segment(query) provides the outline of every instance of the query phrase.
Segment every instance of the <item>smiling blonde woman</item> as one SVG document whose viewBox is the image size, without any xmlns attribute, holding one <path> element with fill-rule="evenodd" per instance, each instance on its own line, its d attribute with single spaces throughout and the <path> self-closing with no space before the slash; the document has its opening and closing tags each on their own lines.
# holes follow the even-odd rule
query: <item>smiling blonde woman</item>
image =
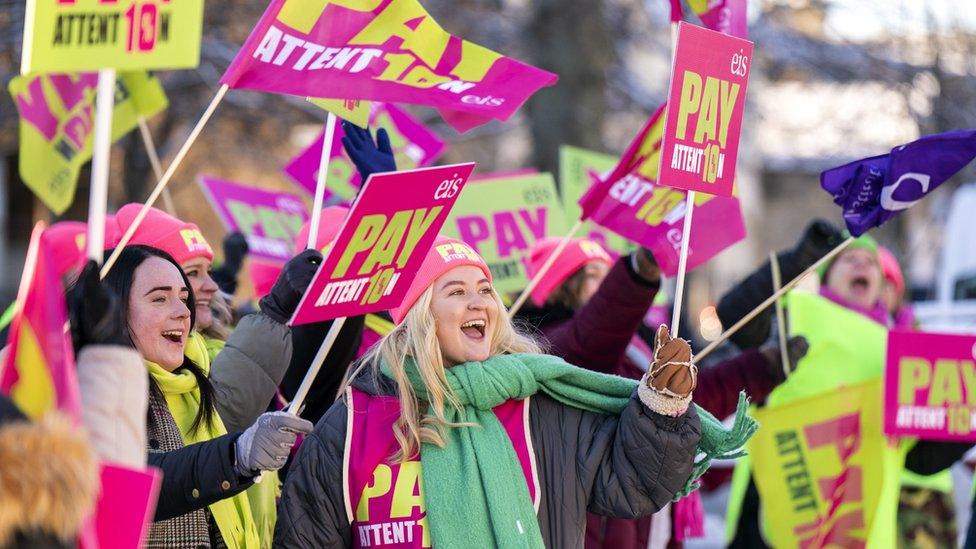
<svg viewBox="0 0 976 549">
<path fill-rule="evenodd" d="M 608 515 L 634 517 L 653 513 L 688 487 L 707 465 L 695 461 L 701 429 L 715 429 L 714 419 L 705 422 L 690 402 L 696 375 L 690 360 L 662 360 L 642 382 L 582 370 L 541 352 L 534 341 L 514 329 L 495 289 L 486 263 L 467 244 L 441 237 L 430 250 L 401 307 L 390 312 L 397 325 L 364 360 L 365 369 L 345 388 L 344 396 L 324 416 L 302 446 L 283 489 L 275 538 L 276 547 L 582 547 L 586 510 Z"/>
</svg>

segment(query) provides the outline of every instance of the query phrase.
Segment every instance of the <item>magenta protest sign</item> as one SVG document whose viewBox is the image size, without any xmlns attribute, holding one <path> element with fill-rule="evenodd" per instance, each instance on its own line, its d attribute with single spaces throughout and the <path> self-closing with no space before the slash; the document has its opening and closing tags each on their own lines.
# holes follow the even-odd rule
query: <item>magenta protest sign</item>
<svg viewBox="0 0 976 549">
<path fill-rule="evenodd" d="M 101 487 L 95 511 L 95 526 L 100 548 L 134 548 L 143 546 L 156 509 L 157 499 L 163 475 L 152 466 L 143 470 L 138 470 L 103 462 L 100 466 L 100 475 Z"/>
<path fill-rule="evenodd" d="M 291 321 L 292 326 L 391 309 L 399 305 L 424 259 L 474 168 L 474 163 L 461 164 L 371 175 L 344 222 L 334 245 L 318 271 Z"/>
<path fill-rule="evenodd" d="M 659 183 L 667 186 L 717 195 L 732 196 L 735 177 L 735 168 L 753 46 L 751 42 L 682 22 L 679 26 L 678 38 L 673 61 L 672 72 L 662 149 Z"/>
<path fill-rule="evenodd" d="M 884 394 L 884 433 L 890 435 L 910 436 L 926 439 L 949 441 L 976 441 L 976 336 L 943 334 L 893 330 L 889 334 L 888 339 Z"/>
<path fill-rule="evenodd" d="M 393 105 L 373 104 L 368 123 L 373 128 L 384 128 L 388 133 L 398 169 L 410 169 L 429 165 L 442 155 L 446 146 L 442 139 L 405 111 Z M 329 202 L 337 197 L 343 202 L 349 202 L 354 198 L 360 186 L 359 176 L 351 160 L 344 154 L 341 141 L 345 134 L 340 124 L 335 127 L 326 187 L 325 201 Z M 316 140 L 285 167 L 284 172 L 312 196 L 315 192 L 324 138 L 324 131 Z"/>
<path fill-rule="evenodd" d="M 682 235 L 682 226 L 687 202 L 686 193 L 658 185 L 632 173 L 611 185 L 607 196 L 592 215 L 592 219 L 602 226 L 651 250 L 664 275 L 669 277 L 677 275 Z M 741 239 L 747 234 L 737 198 L 695 194 L 695 216 L 690 237 L 687 270 L 691 271 Z"/>
<path fill-rule="evenodd" d="M 222 78 L 221 83 L 230 87 L 302 96 L 423 104 L 437 108 L 455 129 L 462 132 L 493 119 L 506 120 L 538 89 L 556 83 L 557 75 L 526 64 L 449 34 L 429 15 L 417 0 L 320 1 L 290 0 L 273 0 Z"/>
<path fill-rule="evenodd" d="M 239 231 L 246 237 L 250 254 L 255 257 L 276 261 L 286 261 L 294 255 L 294 241 L 303 224 L 309 219 L 308 209 L 299 196 L 290 193 L 264 190 L 201 175 L 198 180 L 222 222 L 229 231 Z"/>
</svg>

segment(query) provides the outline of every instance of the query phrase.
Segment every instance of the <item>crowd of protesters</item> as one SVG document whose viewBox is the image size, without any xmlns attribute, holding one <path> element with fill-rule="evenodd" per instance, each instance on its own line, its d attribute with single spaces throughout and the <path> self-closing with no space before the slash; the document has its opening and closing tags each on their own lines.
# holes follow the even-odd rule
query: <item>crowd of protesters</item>
<svg viewBox="0 0 976 549">
<path fill-rule="evenodd" d="M 349 210 L 335 206 L 323 212 L 314 250 L 297 250 L 267 294 L 254 305 L 232 310 L 229 298 L 238 284 L 247 245 L 239 234 L 224 240 L 224 263 L 214 269 L 214 251 L 194 224 L 152 208 L 103 281 L 94 262 L 82 265 L 76 242 L 85 224 L 66 222 L 50 227 L 47 237 L 59 247 L 82 402 L 83 432 L 52 418 L 31 423 L 6 396 L 0 399 L 0 547 L 71 547 L 97 493 L 97 464 L 101 460 L 161 469 L 163 481 L 146 545 L 159 548 L 368 547 L 576 547 L 620 549 L 677 546 L 701 529 L 701 507 L 695 491 L 697 456 L 709 443 L 705 412 L 722 419 L 736 414 L 740 390 L 757 405 L 803 396 L 795 390 L 835 387 L 872 375 L 844 350 L 859 346 L 861 334 L 829 329 L 844 310 L 882 327 L 913 327 L 903 276 L 895 258 L 869 237 L 861 237 L 819 272 L 820 293 L 795 291 L 787 307 L 806 310 L 816 323 L 790 326 L 786 352 L 779 350 L 778 325 L 768 310 L 739 330 L 711 363 L 695 363 L 689 343 L 644 320 L 661 286 L 661 274 L 652 254 L 643 247 L 615 259 L 593 240 L 575 239 L 561 249 L 531 295 L 531 303 L 510 319 L 486 262 L 466 243 L 438 236 L 400 306 L 385 313 L 347 319 L 298 416 L 280 411 L 294 396 L 333 321 L 294 327 L 287 325 Z M 954 545 L 957 534 L 944 473 L 968 448 L 963 444 L 919 443 L 907 449 L 900 510 L 901 542 L 910 546 L 921 536 Z M 748 470 L 734 480 L 737 514 L 729 544 L 739 547 L 763 547 L 762 503 Z M 825 221 L 815 221 L 792 248 L 777 255 L 785 280 L 795 277 L 839 243 L 844 236 Z M 729 327 L 774 292 L 768 263 L 737 284 L 717 304 L 719 319 Z M 355 146 L 346 145 L 363 178 L 396 166 L 366 131 L 346 126 Z M 106 221 L 106 249 L 111 251 L 136 218 L 141 205 L 129 203 Z M 557 249 L 558 239 L 542 239 L 530 250 L 528 275 L 532 278 Z M 846 378 L 818 374 L 827 362 L 847 360 Z M 812 380 L 806 385 L 782 385 L 794 375 Z"/>
</svg>

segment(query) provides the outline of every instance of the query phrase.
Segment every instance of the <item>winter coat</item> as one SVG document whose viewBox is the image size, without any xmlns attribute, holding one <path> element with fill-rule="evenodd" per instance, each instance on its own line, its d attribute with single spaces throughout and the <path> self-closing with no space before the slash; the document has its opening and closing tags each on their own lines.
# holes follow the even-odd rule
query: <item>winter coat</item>
<svg viewBox="0 0 976 549">
<path fill-rule="evenodd" d="M 253 478 L 238 476 L 234 468 L 235 460 L 235 443 L 240 433 L 234 433 L 167 452 L 149 452 L 148 464 L 161 470 L 163 478 L 154 519 L 160 521 L 186 514 L 237 494 L 253 485 Z M 155 443 L 150 439 L 150 448 Z"/>
<path fill-rule="evenodd" d="M 209 379 L 215 390 L 215 407 L 228 433 L 242 431 L 254 423 L 258 416 L 265 411 L 273 398 L 292 357 L 292 337 L 290 327 L 280 323 L 261 313 L 245 316 L 234 330 L 223 349 L 212 362 Z"/>
<path fill-rule="evenodd" d="M 628 354 L 628 348 L 659 288 L 659 284 L 648 283 L 636 274 L 626 257 L 617 261 L 590 300 L 576 311 L 559 306 L 529 307 L 517 317 L 540 331 L 549 345 L 548 352 L 580 367 L 639 380 L 648 364 L 638 364 Z M 758 351 L 752 350 L 712 367 L 700 369 L 693 401 L 720 419 L 735 413 L 739 391 L 744 389 L 753 398 L 763 398 L 784 379 L 781 369 L 771 367 Z M 646 547 L 651 523 L 650 516 L 633 522 L 590 514 L 587 526 L 587 547 L 622 549 Z"/>
<path fill-rule="evenodd" d="M 90 440 L 100 459 L 137 469 L 146 466 L 146 418 L 148 387 L 148 379 L 140 354 L 134 348 L 116 345 L 93 345 L 80 348 L 77 359 L 77 375 L 82 406 L 81 415 Z"/>
<path fill-rule="evenodd" d="M 675 492 L 687 478 L 700 434 L 700 424 L 693 406 L 680 417 L 667 417 L 652 412 L 634 396 L 621 416 L 601 415 L 563 406 L 541 392 L 530 398 L 528 420 L 542 493 L 538 519 L 546 547 L 570 548 L 583 546 L 586 511 L 612 516 L 632 518 L 651 514 L 668 503 Z M 322 418 L 311 435 L 306 438 L 283 488 L 274 546 L 285 548 L 352 547 L 352 529 L 344 504 L 343 462 L 348 410 L 344 400 L 339 400 Z M 365 373 L 353 382 L 356 388 L 370 394 L 394 394 L 393 386 L 375 384 L 371 374 Z"/>
<path fill-rule="evenodd" d="M 0 394 L 0 511 L 0 546 L 9 549 L 65 549 L 77 546 L 75 540 L 84 520 L 94 509 L 99 486 L 97 456 L 84 435 L 65 416 L 50 414 L 36 422 L 31 422 L 7 396 Z"/>
</svg>

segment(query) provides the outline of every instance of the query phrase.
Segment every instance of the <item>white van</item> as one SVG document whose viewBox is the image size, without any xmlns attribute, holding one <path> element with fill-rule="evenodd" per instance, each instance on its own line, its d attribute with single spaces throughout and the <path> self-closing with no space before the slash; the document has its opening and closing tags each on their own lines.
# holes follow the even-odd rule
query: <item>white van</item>
<svg viewBox="0 0 976 549">
<path fill-rule="evenodd" d="M 956 333 L 976 333 L 976 183 L 969 183 L 956 190 L 952 197 L 947 222 L 944 229 L 945 233 L 944 243 L 936 274 L 934 300 L 913 303 L 913 307 L 918 320 L 926 331 Z"/>
</svg>

